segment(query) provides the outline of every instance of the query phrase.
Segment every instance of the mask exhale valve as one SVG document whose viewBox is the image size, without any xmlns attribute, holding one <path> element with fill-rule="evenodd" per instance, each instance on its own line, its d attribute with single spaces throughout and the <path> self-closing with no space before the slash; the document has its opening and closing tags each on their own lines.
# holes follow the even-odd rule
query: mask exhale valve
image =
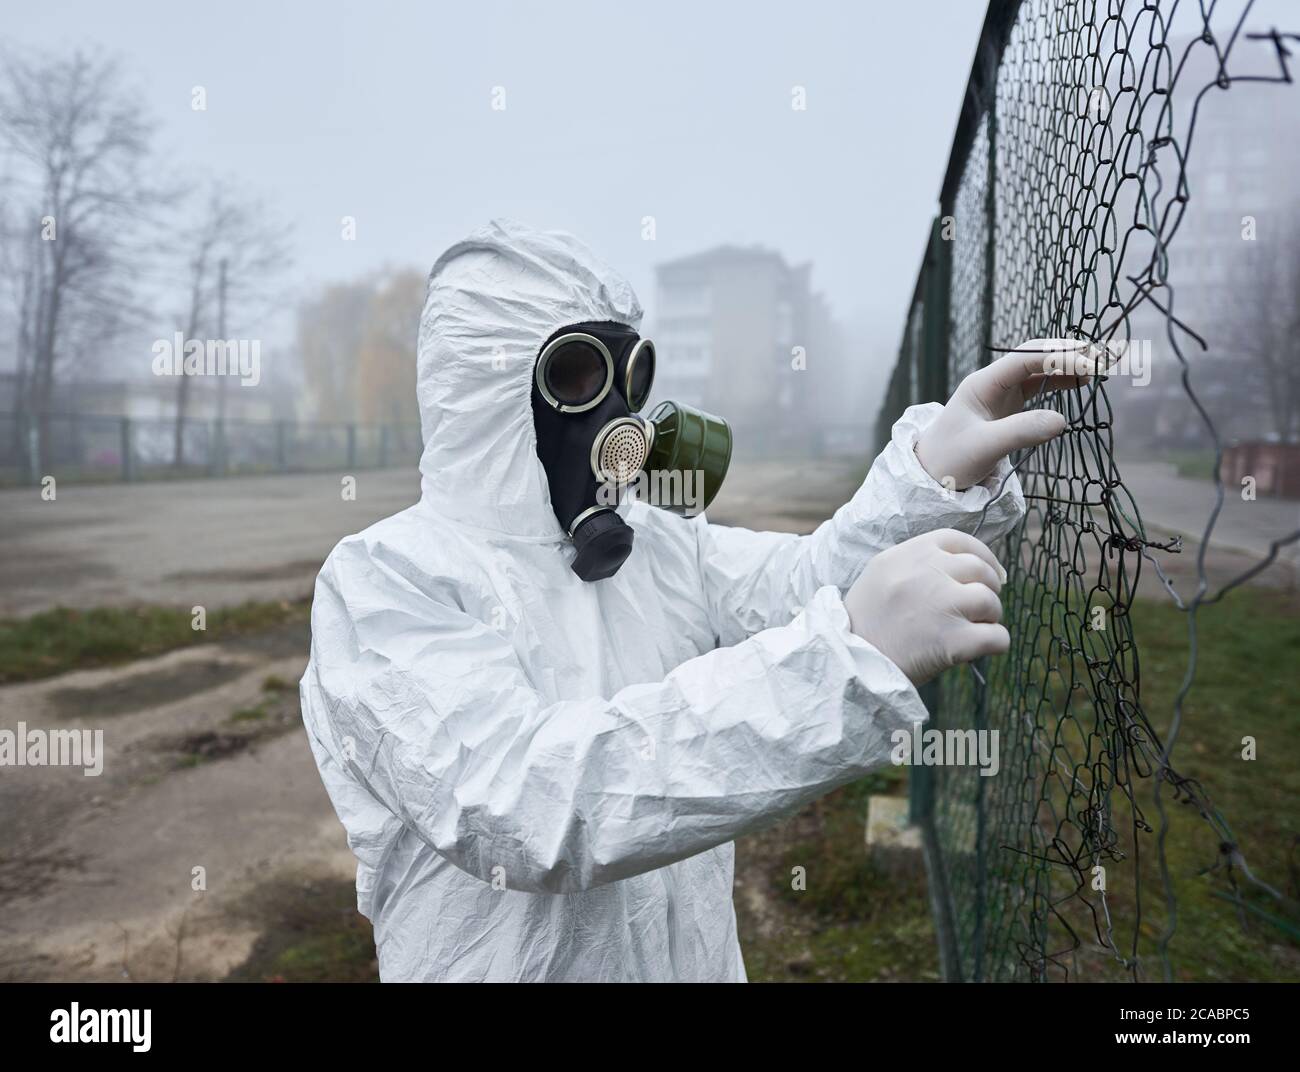
<svg viewBox="0 0 1300 1072">
<path fill-rule="evenodd" d="M 633 546 L 633 531 L 615 511 L 604 507 L 597 507 L 578 521 L 572 533 L 576 554 L 571 568 L 584 581 L 602 580 L 616 573 L 630 554 Z"/>
</svg>

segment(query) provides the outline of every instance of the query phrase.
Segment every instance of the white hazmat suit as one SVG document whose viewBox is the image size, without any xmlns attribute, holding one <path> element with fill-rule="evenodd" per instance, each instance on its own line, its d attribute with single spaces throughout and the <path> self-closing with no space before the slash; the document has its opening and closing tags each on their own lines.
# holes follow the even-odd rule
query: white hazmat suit
<svg viewBox="0 0 1300 1072">
<path fill-rule="evenodd" d="M 319 769 L 356 857 L 359 908 L 373 923 L 383 980 L 745 980 L 732 903 L 733 840 L 888 761 L 891 732 L 926 718 L 918 693 L 895 664 L 851 631 L 841 597 L 874 553 L 940 526 L 969 530 L 1008 474 L 1005 459 L 990 479 L 963 492 L 948 491 L 924 472 L 912 447 L 940 405 L 910 408 L 854 498 L 809 536 L 755 532 L 680 517 L 638 502 L 620 508 L 636 535 L 632 555 L 612 578 L 587 584 L 569 569 L 574 549 L 554 516 L 536 447 L 530 395 L 535 359 L 544 340 L 564 324 L 608 320 L 637 327 L 642 311 L 629 285 L 571 237 L 497 220 L 446 251 L 432 270 L 418 338 L 418 389 L 424 444 L 420 503 L 338 543 L 318 577 L 312 616 L 312 652 L 300 689 L 304 720 Z M 992 539 L 1018 520 L 1024 504 L 1014 475 L 990 509 L 981 536 Z"/>
</svg>

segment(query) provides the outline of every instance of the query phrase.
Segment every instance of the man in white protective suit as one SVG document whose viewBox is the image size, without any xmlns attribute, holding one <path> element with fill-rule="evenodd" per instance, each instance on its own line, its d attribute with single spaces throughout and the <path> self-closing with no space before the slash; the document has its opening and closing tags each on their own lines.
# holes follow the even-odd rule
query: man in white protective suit
<svg viewBox="0 0 1300 1072">
<path fill-rule="evenodd" d="M 855 496 L 806 537 L 719 526 L 678 506 L 600 497 L 685 442 L 692 427 L 720 449 L 699 463 L 716 484 L 731 450 L 725 421 L 675 405 L 648 420 L 637 416 L 653 373 L 653 349 L 636 334 L 642 311 L 629 285 L 572 237 L 497 220 L 452 247 L 433 265 L 419 331 L 417 388 L 424 440 L 420 503 L 338 543 L 315 584 L 310 662 L 301 683 L 302 714 L 320 772 L 357 860 L 358 907 L 373 923 L 383 980 L 745 980 L 732 903 L 733 841 L 887 762 L 893 733 L 927 717 L 915 688 L 948 667 L 1008 648 L 998 594 L 1006 573 L 973 528 L 992 541 L 1018 522 L 1025 505 L 1007 452 L 1047 441 L 1066 427 L 1059 412 L 1024 407 L 1043 387 L 1075 386 L 1095 369 L 1086 342 L 1036 339 L 965 379 L 948 403 L 910 407 Z"/>
</svg>

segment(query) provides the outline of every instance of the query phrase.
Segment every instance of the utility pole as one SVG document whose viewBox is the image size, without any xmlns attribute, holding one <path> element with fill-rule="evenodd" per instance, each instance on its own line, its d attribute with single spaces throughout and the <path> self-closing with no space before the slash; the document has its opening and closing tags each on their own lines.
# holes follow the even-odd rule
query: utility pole
<svg viewBox="0 0 1300 1072">
<path fill-rule="evenodd" d="M 226 342 L 226 306 L 227 284 L 227 259 L 223 257 L 219 263 L 218 304 L 218 314 L 217 335 L 223 350 Z M 218 420 L 224 422 L 226 410 L 226 393 L 228 376 L 220 376 L 219 381 L 218 412 Z"/>
<path fill-rule="evenodd" d="M 217 424 L 218 436 L 218 454 L 216 470 L 219 475 L 225 473 L 227 461 L 226 440 L 226 409 L 229 374 L 218 376 Z M 224 256 L 219 263 L 218 300 L 218 317 L 217 328 L 218 346 L 222 352 L 229 353 L 226 342 L 227 260 Z"/>
</svg>

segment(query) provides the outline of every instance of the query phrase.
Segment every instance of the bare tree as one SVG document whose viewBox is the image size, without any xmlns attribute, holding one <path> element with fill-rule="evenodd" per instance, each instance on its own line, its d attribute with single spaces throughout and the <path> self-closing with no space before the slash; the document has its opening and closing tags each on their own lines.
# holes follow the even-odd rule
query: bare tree
<svg viewBox="0 0 1300 1072">
<path fill-rule="evenodd" d="M 162 194 L 143 175 L 151 132 L 134 97 L 124 87 L 118 66 L 111 60 L 78 53 L 68 58 L 5 56 L 0 85 L 0 146 L 8 153 L 9 188 L 4 223 L 12 251 L 17 297 L 15 341 L 20 384 L 14 408 L 34 414 L 37 424 L 36 467 L 42 468 L 49 449 L 48 424 L 55 382 L 61 368 L 75 363 L 78 354 L 91 361 L 133 312 L 133 282 L 141 265 L 139 239 Z"/>
<path fill-rule="evenodd" d="M 1236 423 L 1258 435 L 1260 421 L 1253 417 L 1265 403 L 1274 434 L 1280 442 L 1295 443 L 1300 435 L 1300 221 L 1300 204 L 1277 216 L 1288 222 L 1271 234 L 1263 230 L 1249 250 L 1249 259 L 1234 276 L 1226 322 L 1230 351 L 1239 359 L 1221 372 L 1220 385 L 1229 405 L 1244 418 Z"/>
<path fill-rule="evenodd" d="M 197 339 L 202 331 L 223 339 L 234 323 L 248 320 L 273 305 L 277 296 L 269 284 L 289 263 L 289 228 L 275 219 L 263 205 L 223 183 L 209 187 L 196 222 L 182 231 L 187 297 L 184 330 L 186 340 Z M 184 464 L 184 429 L 189 407 L 189 376 L 179 376 L 172 462 L 177 468 Z M 219 416 L 224 418 L 226 379 L 219 381 Z"/>
<path fill-rule="evenodd" d="M 363 334 L 354 361 L 356 372 L 357 415 L 361 420 L 372 423 L 414 424 L 419 421 L 416 393 L 416 368 L 415 355 L 420 317 L 425 295 L 425 273 L 408 268 L 380 280 L 365 316 Z"/>
<path fill-rule="evenodd" d="M 378 288 L 378 279 L 369 277 L 328 286 L 315 297 L 300 302 L 297 315 L 297 347 L 312 411 L 316 417 L 329 421 L 351 421 L 358 417 L 358 357 L 365 338 L 368 315 Z"/>
</svg>

